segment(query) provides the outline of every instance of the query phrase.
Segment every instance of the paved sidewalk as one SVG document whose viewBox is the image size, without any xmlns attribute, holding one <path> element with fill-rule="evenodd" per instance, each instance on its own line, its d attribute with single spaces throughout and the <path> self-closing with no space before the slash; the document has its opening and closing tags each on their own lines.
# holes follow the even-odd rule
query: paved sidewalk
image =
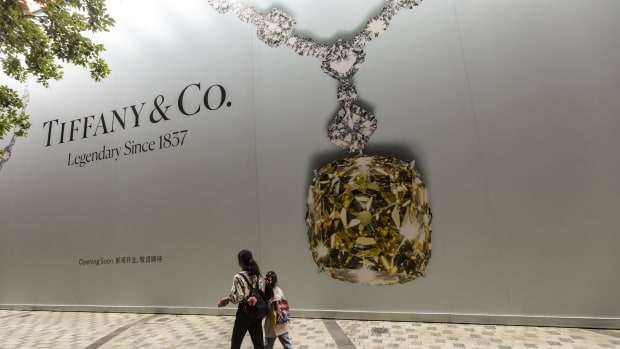
<svg viewBox="0 0 620 349">
<path fill-rule="evenodd" d="M 32 311 L 12 311 L 0 310 L 0 349 L 63 349 L 78 348 L 83 349 L 158 348 L 228 348 L 234 317 L 226 316 L 148 314 Z M 339 320 L 293 318 L 290 336 L 296 349 L 319 349 L 327 348 L 350 349 L 418 348 L 423 349 L 487 348 L 502 349 L 579 349 L 620 348 L 620 330 L 597 330 L 566 328 L 446 324 L 430 323 Z M 253 348 L 248 335 L 242 344 L 243 349 Z M 275 348 L 282 348 L 277 342 Z"/>
</svg>

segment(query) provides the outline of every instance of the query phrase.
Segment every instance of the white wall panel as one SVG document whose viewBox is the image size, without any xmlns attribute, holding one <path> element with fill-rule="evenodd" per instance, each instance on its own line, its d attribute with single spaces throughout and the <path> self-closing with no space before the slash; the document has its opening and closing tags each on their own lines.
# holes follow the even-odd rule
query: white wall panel
<svg viewBox="0 0 620 349">
<path fill-rule="evenodd" d="M 619 30 L 620 4 L 613 1 L 577 2 L 554 1 L 522 3 L 518 8 L 505 1 L 469 1 L 456 3 L 463 34 L 463 42 L 491 200 L 496 232 L 501 239 L 502 256 L 509 278 L 512 312 L 522 314 L 555 313 L 566 316 L 602 314 L 613 316 L 619 315 L 618 279 L 608 275 L 619 275 L 618 230 L 611 211 L 618 208 L 614 198 L 619 194 L 615 173 L 620 167 L 616 153 L 620 146 L 616 133 L 620 128 L 620 104 L 617 98 L 620 91 L 620 43 L 614 37 Z"/>
<path fill-rule="evenodd" d="M 620 108 L 620 3 L 614 0 L 579 1 L 427 0 L 413 10 L 399 12 L 386 33 L 368 44 L 366 60 L 355 78 L 361 101 L 378 117 L 378 128 L 366 152 L 415 161 L 426 181 L 433 215 L 433 254 L 425 277 L 399 286 L 361 286 L 338 281 L 318 272 L 309 251 L 305 221 L 307 191 L 314 169 L 347 154 L 328 141 L 327 126 L 338 107 L 335 81 L 321 72 L 319 59 L 299 56 L 288 47 L 270 48 L 255 38 L 255 28 L 230 14 L 219 15 L 202 0 L 182 2 L 108 1 L 108 5 L 117 23 L 110 33 L 96 35 L 106 46 L 112 73 L 103 83 L 93 83 L 85 70 L 67 67 L 66 78 L 47 89 L 30 84 L 33 127 L 28 138 L 18 140 L 13 157 L 0 172 L 0 305 L 87 305 L 141 307 L 187 307 L 210 313 L 229 288 L 239 248 L 253 249 L 264 272 L 274 268 L 295 308 L 309 311 L 424 314 L 455 314 L 618 319 L 620 313 L 618 195 Z M 58 118 L 62 122 L 145 102 L 149 113 L 158 94 L 170 105 L 170 120 L 47 147 L 43 122 Z M 327 42 L 351 36 L 382 7 L 383 1 L 322 0 L 275 3 L 297 18 L 300 32 Z M 84 153 L 134 140 L 149 140 L 178 130 L 188 130 L 184 146 L 91 163 L 84 167 L 67 166 L 68 154 Z M 212 83 L 224 86 L 232 106 L 183 117 L 176 102 L 182 88 L 200 82 L 202 94 Z M 163 263 L 121 264 L 95 267 L 79 265 L 78 259 L 162 255 Z M 192 87 L 187 98 L 188 106 L 199 106 L 202 96 Z M 255 1 L 257 8 L 268 9 L 272 1 Z"/>
</svg>

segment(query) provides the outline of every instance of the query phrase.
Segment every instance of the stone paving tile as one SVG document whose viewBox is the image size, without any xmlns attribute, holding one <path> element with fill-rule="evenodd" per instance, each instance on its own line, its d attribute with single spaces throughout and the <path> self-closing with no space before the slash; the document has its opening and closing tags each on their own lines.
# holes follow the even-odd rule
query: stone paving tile
<svg viewBox="0 0 620 349">
<path fill-rule="evenodd" d="M 230 316 L 175 315 L 161 315 L 147 322 L 132 327 L 101 347 L 101 349 L 144 348 L 229 348 L 234 318 Z M 322 348 L 336 348 L 336 345 L 320 319 L 293 319 L 289 336 L 293 344 L 297 349 L 305 345 L 307 349 Z M 253 348 L 249 335 L 246 335 L 241 348 L 246 349 Z"/>
<path fill-rule="evenodd" d="M 459 348 L 472 349 L 476 348 L 511 349 L 541 348 L 548 349 L 571 349 L 620 348 L 618 338 L 598 333 L 585 329 L 491 325 L 471 325 L 403 322 L 362 321 L 338 320 L 337 322 L 358 349 L 375 347 L 382 342 L 385 348 L 390 348 L 392 343 L 398 344 L 397 348 L 436 348 L 441 349 L 448 348 L 452 349 Z M 612 333 L 620 333 L 620 331 L 608 331 Z"/>
<path fill-rule="evenodd" d="M 65 348 L 84 348 L 118 328 L 132 323 L 150 315 L 138 314 L 99 313 L 77 312 L 72 313 L 66 312 L 17 312 L 17 315 L 9 316 L 9 312 L 0 312 L 0 348 L 35 348 L 39 349 L 48 348 L 52 349 Z"/>
<path fill-rule="evenodd" d="M 88 349 L 120 349 L 133 348 L 160 349 L 201 348 L 210 349 L 229 348 L 234 317 L 226 316 L 106 313 L 23 311 L 12 311 L 0 310 L 0 349 L 69 349 L 73 348 Z M 351 349 L 567 349 L 579 349 L 620 348 L 620 330 L 593 331 L 585 329 L 538 327 L 444 324 L 430 323 L 341 320 L 333 321 L 293 318 L 290 335 L 295 349 L 319 349 L 328 348 Z M 339 347 L 326 326 L 339 326 L 351 343 Z M 242 345 L 242 349 L 253 348 L 248 334 Z M 275 348 L 281 348 L 277 342 Z"/>
</svg>

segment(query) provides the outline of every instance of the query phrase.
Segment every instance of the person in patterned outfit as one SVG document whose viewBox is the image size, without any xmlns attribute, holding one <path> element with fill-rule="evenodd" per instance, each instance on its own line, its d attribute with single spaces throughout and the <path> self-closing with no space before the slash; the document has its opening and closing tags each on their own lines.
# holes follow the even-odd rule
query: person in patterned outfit
<svg viewBox="0 0 620 349">
<path fill-rule="evenodd" d="M 264 290 L 263 282 L 259 267 L 250 250 L 243 250 L 238 253 L 238 261 L 241 271 L 234 275 L 232 287 L 228 297 L 223 298 L 218 302 L 218 307 L 223 307 L 231 303 L 238 304 L 231 340 L 231 349 L 240 349 L 245 334 L 249 331 L 254 349 L 264 349 L 262 320 L 251 319 L 243 309 L 243 302 L 250 293 L 250 285 L 245 281 L 246 279 L 251 283 L 262 290 Z"/>
</svg>

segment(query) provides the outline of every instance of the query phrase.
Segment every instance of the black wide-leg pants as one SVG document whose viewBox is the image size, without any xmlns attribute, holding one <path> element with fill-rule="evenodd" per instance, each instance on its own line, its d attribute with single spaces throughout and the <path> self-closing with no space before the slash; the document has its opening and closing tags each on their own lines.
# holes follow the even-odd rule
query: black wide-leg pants
<svg viewBox="0 0 620 349">
<path fill-rule="evenodd" d="M 243 305 L 239 303 L 235 318 L 231 341 L 231 349 L 240 349 L 244 337 L 247 331 L 250 334 L 254 349 L 264 349 L 263 334 L 262 320 L 250 319 L 243 309 Z"/>
</svg>

